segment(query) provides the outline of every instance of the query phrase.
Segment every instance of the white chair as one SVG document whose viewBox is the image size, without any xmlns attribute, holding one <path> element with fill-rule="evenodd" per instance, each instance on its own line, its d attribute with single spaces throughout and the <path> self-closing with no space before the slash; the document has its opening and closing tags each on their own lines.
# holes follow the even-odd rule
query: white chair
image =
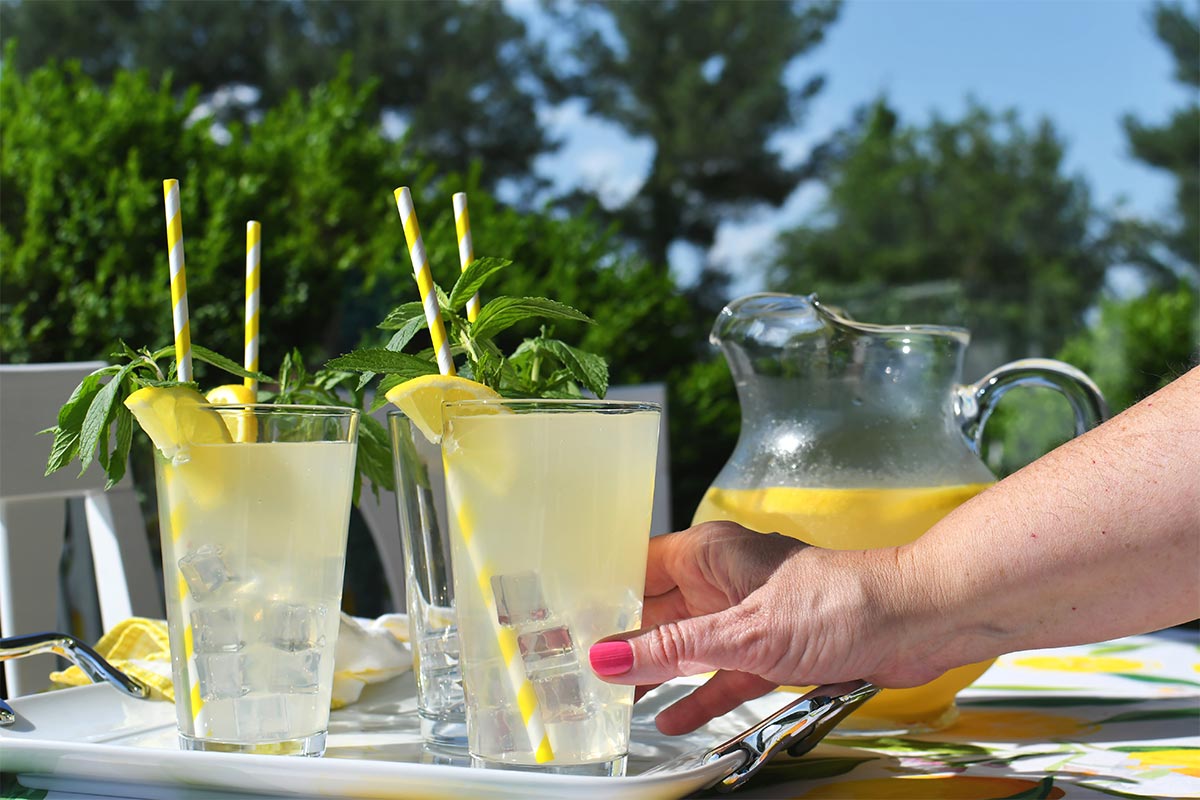
<svg viewBox="0 0 1200 800">
<path fill-rule="evenodd" d="M 110 491 L 104 492 L 105 474 L 94 464 L 81 477 L 73 464 L 48 477 L 43 474 L 53 438 L 36 433 L 55 424 L 58 409 L 82 378 L 103 365 L 102 361 L 69 363 L 0 366 L 0 635 L 8 636 L 54 630 L 66 616 L 60 608 L 59 575 L 70 501 L 81 501 L 95 574 L 100 618 L 105 630 L 129 616 L 165 616 L 158 577 L 152 562 L 144 521 L 128 474 Z M 41 656 L 5 662 L 6 689 L 9 697 L 45 689 L 54 661 Z"/>
<path fill-rule="evenodd" d="M 369 489 L 364 488 L 358 507 L 366 526 L 370 532 L 379 553 L 393 607 L 397 611 L 405 610 L 404 567 L 395 493 L 381 490 L 377 499 Z M 672 531 L 670 516 L 670 491 L 667 401 L 667 385 L 660 383 L 610 387 L 606 395 L 606 399 L 652 402 L 659 403 L 662 407 L 651 526 L 649 535 L 653 536 Z M 386 416 L 391 407 L 387 406 L 373 415 L 387 428 Z"/>
</svg>

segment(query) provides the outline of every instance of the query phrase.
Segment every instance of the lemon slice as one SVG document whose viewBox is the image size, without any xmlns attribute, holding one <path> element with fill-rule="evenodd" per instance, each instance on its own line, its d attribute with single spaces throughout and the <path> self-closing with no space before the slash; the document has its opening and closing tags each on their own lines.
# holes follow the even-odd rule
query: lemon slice
<svg viewBox="0 0 1200 800">
<path fill-rule="evenodd" d="M 220 415 L 234 442 L 257 442 L 257 421 L 253 413 L 249 411 L 234 412 L 228 411 Z M 205 395 L 208 403 L 215 406 L 229 404 L 254 404 L 257 399 L 254 391 L 243 384 L 225 384 L 214 388 Z"/>
<path fill-rule="evenodd" d="M 501 399 L 500 395 L 485 385 L 459 376 L 425 375 L 398 384 L 386 393 L 386 398 L 409 417 L 429 442 L 436 444 L 441 442 L 443 426 L 442 406 L 444 402 L 475 400 Z"/>
<path fill-rule="evenodd" d="M 125 400 L 125 404 L 156 447 L 168 459 L 173 460 L 191 444 L 207 444 L 228 443 L 232 441 L 229 430 L 202 395 L 188 386 L 147 387 L 134 392 Z"/>
</svg>

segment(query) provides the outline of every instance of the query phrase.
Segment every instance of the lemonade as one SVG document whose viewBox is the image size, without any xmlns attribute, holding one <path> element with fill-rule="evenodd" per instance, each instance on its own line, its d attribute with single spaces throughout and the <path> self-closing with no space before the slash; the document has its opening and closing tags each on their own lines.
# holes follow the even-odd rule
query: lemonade
<svg viewBox="0 0 1200 800">
<path fill-rule="evenodd" d="M 184 748 L 319 754 L 323 749 L 330 702 L 355 451 L 352 431 L 348 441 L 282 441 L 191 444 L 171 461 L 159 455 L 156 464 L 163 561 L 178 723 Z M 230 421 L 244 425 L 249 409 L 239 409 Z M 256 426 L 274 429 L 265 411 Z"/>
<path fill-rule="evenodd" d="M 755 531 L 781 533 L 820 547 L 835 549 L 865 549 L 897 546 L 913 541 L 956 507 L 986 489 L 990 483 L 973 483 L 954 486 L 888 488 L 832 488 L 776 487 L 736 490 L 711 488 L 703 498 L 692 521 L 733 520 Z M 878 731 L 936 729 L 951 723 L 956 715 L 954 696 L 985 672 L 991 661 L 956 667 L 928 684 L 909 689 L 884 690 L 844 724 L 841 729 L 863 728 Z"/>
<path fill-rule="evenodd" d="M 587 649 L 602 637 L 639 628 L 640 623 L 659 427 L 659 407 L 635 403 L 498 401 L 447 404 L 442 448 L 446 474 L 455 590 L 466 692 L 469 747 L 472 755 L 489 762 L 549 766 L 593 765 L 597 774 L 620 772 L 628 747 L 633 688 L 600 681 L 586 664 Z M 537 704 L 534 724 L 543 726 L 554 756 L 547 763 L 531 739 L 518 697 L 519 683 L 531 685 Z M 511 633 L 520 646 L 516 680 L 508 669 L 502 639 Z"/>
</svg>

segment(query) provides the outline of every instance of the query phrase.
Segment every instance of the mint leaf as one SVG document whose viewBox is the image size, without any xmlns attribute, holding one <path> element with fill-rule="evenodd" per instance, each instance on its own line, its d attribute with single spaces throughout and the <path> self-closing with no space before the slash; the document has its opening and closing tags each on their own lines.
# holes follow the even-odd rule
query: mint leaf
<svg viewBox="0 0 1200 800">
<path fill-rule="evenodd" d="M 392 330 L 401 329 L 417 320 L 424 325 L 424 312 L 423 305 L 416 301 L 403 304 L 392 310 L 384 320 L 376 327 L 386 330 Z"/>
<path fill-rule="evenodd" d="M 502 331 L 521 321 L 534 318 L 574 320 L 589 323 L 594 322 L 589 317 L 568 305 L 544 298 L 528 297 L 498 297 L 488 302 L 480 311 L 475 323 L 471 327 L 471 336 L 476 339 L 490 339 Z"/>
<path fill-rule="evenodd" d="M 80 475 L 84 472 L 93 460 L 95 452 L 103 437 L 107 437 L 110 422 L 114 413 L 114 405 L 117 401 L 117 394 L 127 375 L 137 364 L 125 364 L 120 370 L 94 397 L 88 409 L 80 430 L 79 455 L 81 464 Z M 104 445 L 105 452 L 102 458 L 107 461 L 107 440 Z"/>
<path fill-rule="evenodd" d="M 478 292 L 492 274 L 512 264 L 511 260 L 491 257 L 481 257 L 470 264 L 461 274 L 450 293 L 448 305 L 453 309 L 464 308 L 468 300 Z"/>
<path fill-rule="evenodd" d="M 356 469 L 360 479 L 356 484 L 354 502 L 357 504 L 361 492 L 361 478 L 366 478 L 372 485 L 372 490 L 377 498 L 379 488 L 391 491 L 395 491 L 395 479 L 391 461 L 391 445 L 388 432 L 379 421 L 369 415 L 362 415 L 360 419 Z"/>
<path fill-rule="evenodd" d="M 77 456 L 81 428 L 89 407 L 101 387 L 100 378 L 106 373 L 117 368 L 106 367 L 86 376 L 74 390 L 68 400 L 58 412 L 57 425 L 53 430 L 54 438 L 45 474 L 50 475 L 70 463 Z"/>
<path fill-rule="evenodd" d="M 105 489 L 111 488 L 121 480 L 125 473 L 132 442 L 133 426 L 133 414 L 122 404 L 117 404 L 116 415 L 116 444 L 110 459 L 110 465 L 107 469 L 107 478 Z"/>
<path fill-rule="evenodd" d="M 608 386 L 609 375 L 606 361 L 601 357 L 576 348 L 556 339 L 544 339 L 540 341 L 542 348 L 556 357 L 570 374 L 572 378 L 600 398 L 605 396 Z"/>
<path fill-rule="evenodd" d="M 385 347 L 385 349 L 396 351 L 401 351 L 415 335 L 425 327 L 425 320 L 423 315 L 411 319 L 395 332 Z"/>
<path fill-rule="evenodd" d="M 250 378 L 265 383 L 274 383 L 273 379 L 263 373 L 247 370 L 232 360 L 211 350 L 193 343 L 192 348 L 193 357 L 197 360 L 207 363 L 233 375 L 244 378 Z"/>
<path fill-rule="evenodd" d="M 438 369 L 435 363 L 419 357 L 382 348 L 363 348 L 330 360 L 326 365 L 330 369 L 371 372 L 403 376 L 407 379 L 429 374 L 436 374 Z"/>
<path fill-rule="evenodd" d="M 377 386 L 375 395 L 368 413 L 373 413 L 388 404 L 386 394 L 388 391 L 406 380 L 403 376 L 394 375 L 386 375 L 381 378 Z"/>
</svg>

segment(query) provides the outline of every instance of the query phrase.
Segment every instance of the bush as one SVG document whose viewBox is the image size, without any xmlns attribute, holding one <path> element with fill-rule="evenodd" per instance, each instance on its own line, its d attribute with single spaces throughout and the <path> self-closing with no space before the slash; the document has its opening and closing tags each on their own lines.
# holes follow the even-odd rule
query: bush
<svg viewBox="0 0 1200 800">
<path fill-rule="evenodd" d="M 623 249 L 614 230 L 602 227 L 588 212 L 567 218 L 551 212 L 525 213 L 504 206 L 479 187 L 478 170 L 440 174 L 422 156 L 383 136 L 371 105 L 372 86 L 355 86 L 344 76 L 303 96 L 295 93 L 253 125 L 230 127 L 225 145 L 213 140 L 207 120 L 189 124 L 197 103 L 194 92 L 176 101 L 169 82 L 154 86 L 140 73 L 120 73 L 105 90 L 72 65 L 42 67 L 24 76 L 8 68 L 0 70 L 3 204 L 0 208 L 0 359 L 7 363 L 107 359 L 119 338 L 135 346 L 163 346 L 173 341 L 161 179 L 180 179 L 192 340 L 237 359 L 242 350 L 245 221 L 256 219 L 263 225 L 261 364 L 271 374 L 289 348 L 298 348 L 311 366 L 360 344 L 387 341 L 374 327 L 394 305 L 418 298 L 391 190 L 401 184 L 411 185 L 436 280 L 449 287 L 459 270 L 450 194 L 468 192 L 476 254 L 510 257 L 516 263 L 488 285 L 496 293 L 548 296 L 576 306 L 600 322 L 594 326 L 561 324 L 557 336 L 610 358 L 613 383 L 665 381 L 670 385 L 676 523 L 685 522 L 731 448 L 738 418 L 731 380 L 715 381 L 702 362 L 711 314 L 697 311 L 663 271 Z M 197 380 L 208 384 L 225 379 L 197 365 Z"/>
</svg>

